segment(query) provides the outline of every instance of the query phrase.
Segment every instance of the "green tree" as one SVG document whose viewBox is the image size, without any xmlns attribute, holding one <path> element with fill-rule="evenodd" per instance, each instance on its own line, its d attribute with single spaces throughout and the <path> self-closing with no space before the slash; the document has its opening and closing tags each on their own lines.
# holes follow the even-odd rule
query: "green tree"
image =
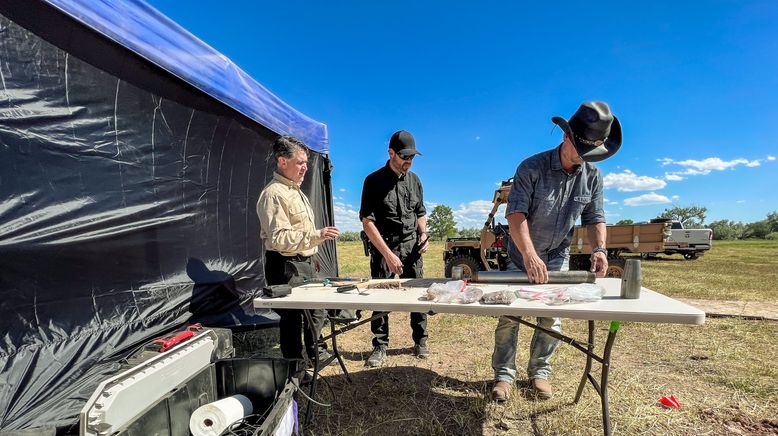
<svg viewBox="0 0 778 436">
<path fill-rule="evenodd" d="M 771 233 L 771 229 L 768 220 L 764 220 L 751 223 L 747 224 L 745 230 L 744 238 L 765 239 L 767 235 Z"/>
<path fill-rule="evenodd" d="M 346 231 L 341 233 L 338 237 L 339 242 L 340 241 L 359 241 L 360 239 L 360 233 L 356 231 Z"/>
<path fill-rule="evenodd" d="M 740 222 L 736 222 L 729 220 L 720 220 L 712 222 L 707 226 L 712 229 L 714 240 L 727 240 L 742 239 L 745 229 L 745 225 Z"/>
<path fill-rule="evenodd" d="M 436 205 L 428 218 L 428 230 L 430 237 L 436 240 L 442 240 L 448 237 L 452 237 L 456 235 L 456 222 L 453 216 L 453 212 L 450 207 L 443 205 Z"/>
<path fill-rule="evenodd" d="M 677 206 L 673 206 L 672 208 L 666 209 L 664 211 L 660 216 L 660 218 L 664 218 L 677 220 L 681 222 L 685 228 L 703 227 L 705 221 L 707 209 L 706 207 L 696 206 L 683 207 Z"/>
<path fill-rule="evenodd" d="M 615 224 L 618 225 L 629 225 L 634 224 L 633 220 L 629 219 L 622 219 L 624 220 L 620 220 Z"/>
<path fill-rule="evenodd" d="M 769 227 L 770 225 L 771 232 L 778 232 L 778 211 L 775 211 L 768 214 L 767 217 L 766 222 L 767 220 Z"/>
</svg>

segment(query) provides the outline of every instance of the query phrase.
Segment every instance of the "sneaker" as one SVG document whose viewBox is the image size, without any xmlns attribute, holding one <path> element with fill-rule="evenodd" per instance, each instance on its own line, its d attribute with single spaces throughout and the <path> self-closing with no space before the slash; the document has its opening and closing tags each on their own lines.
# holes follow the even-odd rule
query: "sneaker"
<svg viewBox="0 0 778 436">
<path fill-rule="evenodd" d="M 424 345 L 416 344 L 413 349 L 413 353 L 417 358 L 422 359 L 426 359 L 430 357 L 430 353 L 429 350 L 426 345 Z"/>
<path fill-rule="evenodd" d="M 511 387 L 511 383 L 504 381 L 496 381 L 492 389 L 492 400 L 499 403 L 505 402 L 509 399 Z"/>
<path fill-rule="evenodd" d="M 320 366 L 326 366 L 323 364 L 329 360 L 329 362 L 325 365 L 331 365 L 335 363 L 337 359 L 333 359 L 333 355 L 330 353 L 325 349 L 321 349 L 318 355 L 318 359 Z"/>
<path fill-rule="evenodd" d="M 375 346 L 373 351 L 367 360 L 367 366 L 372 367 L 378 367 L 382 365 L 387 356 L 386 351 L 386 345 L 379 345 Z"/>
<path fill-rule="evenodd" d="M 536 378 L 532 380 L 532 387 L 538 399 L 546 400 L 551 399 L 553 395 L 552 388 L 549 382 L 545 379 Z"/>
<path fill-rule="evenodd" d="M 326 361 L 334 356 L 325 349 L 321 349 L 318 354 L 318 360 L 319 368 L 322 368 L 326 366 L 334 364 L 336 361 L 336 359 L 333 359 L 325 365 Z M 312 368 L 314 363 L 313 357 L 308 362 L 308 368 Z"/>
</svg>

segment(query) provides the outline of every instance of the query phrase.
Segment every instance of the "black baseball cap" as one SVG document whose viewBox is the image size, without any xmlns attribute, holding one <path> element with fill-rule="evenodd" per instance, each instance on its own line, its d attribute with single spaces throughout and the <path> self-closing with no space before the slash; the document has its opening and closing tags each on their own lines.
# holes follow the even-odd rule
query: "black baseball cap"
<svg viewBox="0 0 778 436">
<path fill-rule="evenodd" d="M 415 139 L 411 133 L 403 130 L 401 130 L 394 133 L 391 138 L 388 147 L 395 151 L 395 153 L 405 156 L 416 155 L 423 155 L 416 148 Z"/>
</svg>

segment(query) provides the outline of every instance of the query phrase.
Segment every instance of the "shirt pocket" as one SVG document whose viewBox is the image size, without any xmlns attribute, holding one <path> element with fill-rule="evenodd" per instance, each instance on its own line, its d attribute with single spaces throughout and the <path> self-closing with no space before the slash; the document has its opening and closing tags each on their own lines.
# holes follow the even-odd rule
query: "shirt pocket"
<svg viewBox="0 0 778 436">
<path fill-rule="evenodd" d="M 387 193 L 383 200 L 383 207 L 386 211 L 388 216 L 394 216 L 398 215 L 398 200 L 397 193 L 393 190 Z"/>
<path fill-rule="evenodd" d="M 571 197 L 572 202 L 571 207 L 571 211 L 576 220 L 580 217 L 584 209 L 591 201 L 591 195 L 579 194 L 580 195 L 575 195 Z"/>
<path fill-rule="evenodd" d="M 552 215 L 558 211 L 559 203 L 559 197 L 560 193 L 547 187 L 538 187 L 535 203 L 537 208 L 535 212 L 537 216 L 548 216 Z"/>
<path fill-rule="evenodd" d="M 299 230 L 303 228 L 308 219 L 307 212 L 304 205 L 294 204 L 289 207 L 289 219 L 290 223 L 294 229 Z"/>
<path fill-rule="evenodd" d="M 412 212 L 415 208 L 416 205 L 415 198 L 410 192 L 405 192 L 404 197 L 405 207 L 407 212 Z"/>
</svg>

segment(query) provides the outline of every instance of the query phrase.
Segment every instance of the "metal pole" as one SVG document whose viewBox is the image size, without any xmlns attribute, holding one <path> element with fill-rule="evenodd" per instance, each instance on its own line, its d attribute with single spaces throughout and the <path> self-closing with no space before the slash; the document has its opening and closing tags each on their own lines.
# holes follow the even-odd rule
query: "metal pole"
<svg viewBox="0 0 778 436">
<path fill-rule="evenodd" d="M 477 283 L 530 283 L 527 273 L 515 271 L 479 271 L 474 281 Z M 594 283 L 596 277 L 595 273 L 587 271 L 548 271 L 549 280 L 548 284 L 567 284 Z"/>
</svg>

